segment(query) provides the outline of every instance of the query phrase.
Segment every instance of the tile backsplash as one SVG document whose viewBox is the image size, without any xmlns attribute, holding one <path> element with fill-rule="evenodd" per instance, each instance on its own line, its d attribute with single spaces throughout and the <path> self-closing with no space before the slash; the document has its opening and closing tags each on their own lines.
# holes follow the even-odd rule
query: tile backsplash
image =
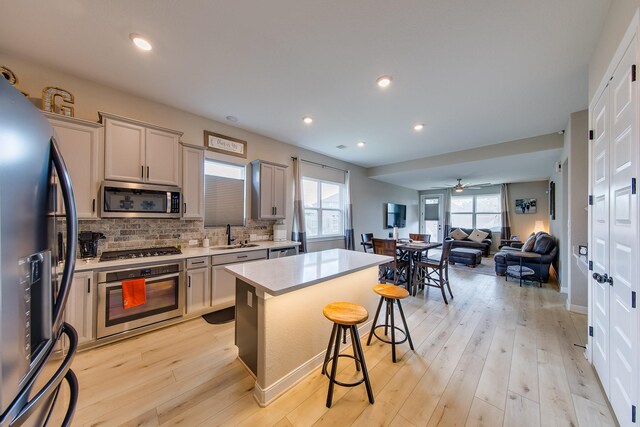
<svg viewBox="0 0 640 427">
<path fill-rule="evenodd" d="M 209 238 L 211 246 L 226 244 L 226 227 L 204 228 L 204 220 L 152 219 L 130 218 L 132 219 L 114 219 L 82 220 L 78 221 L 78 231 L 90 231 L 103 233 L 107 238 L 99 241 L 98 256 L 104 251 L 167 246 L 175 246 L 179 242 L 183 247 L 187 247 L 189 240 L 198 239 L 198 246 L 202 246 L 202 240 L 205 236 Z M 259 221 L 247 219 L 245 226 L 232 227 L 232 236 L 238 242 L 250 239 L 250 234 L 272 238 L 274 221 Z M 59 229 L 65 233 L 64 220 L 60 220 Z"/>
</svg>

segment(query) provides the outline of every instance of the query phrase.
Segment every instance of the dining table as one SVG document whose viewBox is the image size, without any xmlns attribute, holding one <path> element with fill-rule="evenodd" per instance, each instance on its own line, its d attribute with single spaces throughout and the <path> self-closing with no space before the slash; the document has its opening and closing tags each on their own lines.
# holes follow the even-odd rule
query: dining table
<svg viewBox="0 0 640 427">
<path fill-rule="evenodd" d="M 407 283 L 407 290 L 411 296 L 417 294 L 413 288 L 413 276 L 414 262 L 428 256 L 428 251 L 442 246 L 442 243 L 438 242 L 401 241 L 396 244 L 396 249 L 406 254 L 409 262 L 408 267 L 406 283 Z"/>
</svg>

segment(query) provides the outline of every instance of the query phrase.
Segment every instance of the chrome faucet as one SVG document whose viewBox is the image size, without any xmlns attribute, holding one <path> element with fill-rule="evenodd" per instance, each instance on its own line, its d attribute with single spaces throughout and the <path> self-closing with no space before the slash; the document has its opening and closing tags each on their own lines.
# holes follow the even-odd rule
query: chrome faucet
<svg viewBox="0 0 640 427">
<path fill-rule="evenodd" d="M 230 224 L 227 224 L 226 228 L 227 240 L 227 245 L 231 245 L 232 242 L 236 240 L 231 236 L 231 228 Z"/>
</svg>

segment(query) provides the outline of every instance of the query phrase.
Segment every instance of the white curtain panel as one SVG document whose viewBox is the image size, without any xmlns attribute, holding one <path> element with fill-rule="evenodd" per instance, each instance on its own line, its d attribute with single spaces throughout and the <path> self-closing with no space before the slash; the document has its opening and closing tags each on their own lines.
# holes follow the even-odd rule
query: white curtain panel
<svg viewBox="0 0 640 427">
<path fill-rule="evenodd" d="M 303 201 L 302 176 L 299 158 L 293 158 L 293 171 L 294 203 L 292 231 L 291 240 L 296 241 L 301 243 L 299 247 L 299 252 L 306 253 L 307 251 L 307 245 L 306 230 L 304 206 Z"/>
<path fill-rule="evenodd" d="M 350 171 L 345 171 L 345 195 L 344 199 L 345 205 L 344 209 L 345 223 L 345 248 L 348 250 L 355 250 L 354 230 L 353 223 L 353 208 L 351 198 Z"/>
</svg>

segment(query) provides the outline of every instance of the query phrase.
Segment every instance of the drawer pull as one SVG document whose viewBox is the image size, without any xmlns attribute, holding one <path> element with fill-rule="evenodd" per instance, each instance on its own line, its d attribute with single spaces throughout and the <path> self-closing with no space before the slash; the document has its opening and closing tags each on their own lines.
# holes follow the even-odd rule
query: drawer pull
<svg viewBox="0 0 640 427">
<path fill-rule="evenodd" d="M 237 259 L 247 258 L 249 256 L 245 255 L 241 255 L 243 256 L 237 256 Z"/>
<path fill-rule="evenodd" d="M 204 264 L 206 262 L 204 261 L 198 261 L 196 262 L 191 262 L 192 265 L 200 264 Z"/>
</svg>

